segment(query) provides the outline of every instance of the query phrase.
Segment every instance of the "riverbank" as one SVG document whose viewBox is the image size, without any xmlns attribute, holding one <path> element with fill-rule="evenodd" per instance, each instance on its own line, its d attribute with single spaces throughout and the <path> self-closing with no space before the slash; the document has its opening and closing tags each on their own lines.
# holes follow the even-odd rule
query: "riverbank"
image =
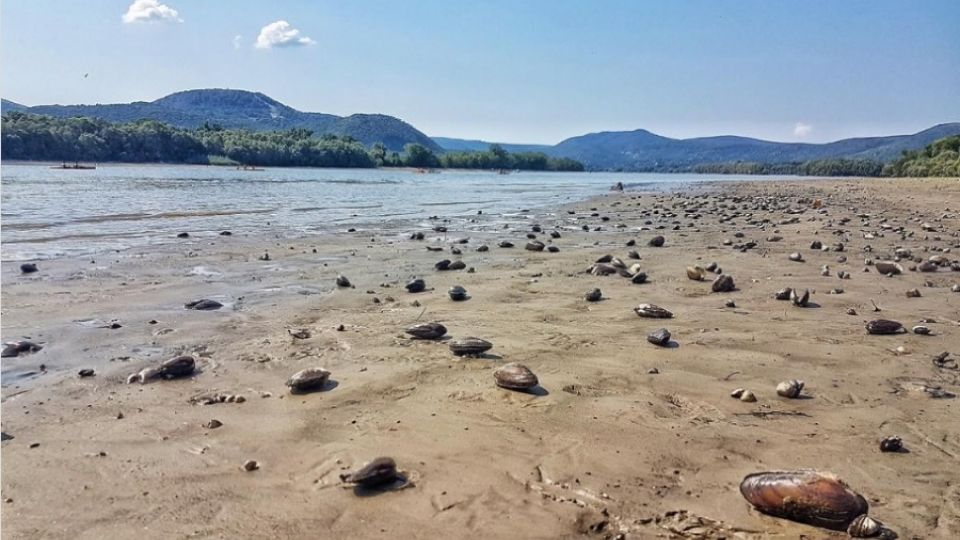
<svg viewBox="0 0 960 540">
<path fill-rule="evenodd" d="M 872 515 L 905 538 L 956 538 L 960 533 L 958 399 L 935 398 L 931 389 L 960 394 L 959 372 L 930 361 L 942 351 L 960 355 L 959 273 L 948 268 L 885 277 L 863 262 L 906 250 L 956 261 L 960 228 L 960 185 L 955 180 L 922 180 L 723 183 L 679 192 L 609 194 L 491 226 L 440 217 L 392 234 L 370 231 L 287 238 L 265 225 L 258 233 L 202 236 L 118 253 L 44 260 L 36 274 L 20 275 L 17 264 L 3 263 L 3 339 L 31 338 L 44 349 L 3 361 L 3 411 L 2 513 L 5 538 L 340 537 L 573 538 L 577 537 L 678 538 L 828 537 L 830 532 L 757 514 L 736 490 L 742 476 L 757 471 L 811 467 L 836 473 L 869 500 Z M 342 486 L 338 476 L 381 455 L 392 456 L 413 482 L 409 489 L 363 497 Z M 452 337 L 477 336 L 494 343 L 486 358 L 454 358 L 446 342 L 410 341 L 403 329 L 427 320 L 443 322 Z M 187 379 L 127 385 L 126 376 L 179 354 L 194 355 L 200 372 Z M 506 362 L 522 362 L 538 375 L 537 393 L 511 392 L 494 386 L 492 371 Z M 283 383 L 297 370 L 315 366 L 328 368 L 334 382 L 321 392 L 293 395 Z M 606 253 L 640 265 L 648 283 L 583 272 Z M 710 282 L 690 281 L 684 268 L 714 262 L 735 280 L 736 291 L 712 294 Z M 931 335 L 868 336 L 863 324 L 879 317 L 930 327 Z M 812 290 L 812 306 L 804 309 L 772 298 L 783 286 Z M 803 379 L 805 400 L 780 398 L 773 388 L 787 379 Z M 640 319 L 632 309 L 643 302 L 672 310 L 673 319 Z M 192 404 L 190 398 L 213 393 L 245 396 L 243 403 Z M 880 453 L 878 440 L 898 434 L 909 452 Z M 186 310 L 183 304 L 204 297 L 224 304 L 214 312 Z M 672 346 L 656 347 L 645 336 L 661 326 L 671 330 Z M 440 259 L 461 260 L 475 272 L 433 270 Z M 528 233 L 560 252 L 527 252 Z M 403 288 L 410 277 L 424 277 L 428 290 L 414 295 Z M 470 300 L 453 303 L 445 292 L 455 284 L 467 288 Z M 730 398 L 735 387 L 757 394 L 753 403 Z M 600 287 L 604 301 L 587 303 L 583 293 Z M 354 288 L 336 287 L 336 275 L 348 276 Z M 656 234 L 666 237 L 663 248 L 647 245 Z M 95 369 L 94 377 L 76 377 L 82 367 Z M 245 461 L 257 460 L 258 470 L 243 471 Z M 830 250 L 810 249 L 816 239 Z"/>
</svg>

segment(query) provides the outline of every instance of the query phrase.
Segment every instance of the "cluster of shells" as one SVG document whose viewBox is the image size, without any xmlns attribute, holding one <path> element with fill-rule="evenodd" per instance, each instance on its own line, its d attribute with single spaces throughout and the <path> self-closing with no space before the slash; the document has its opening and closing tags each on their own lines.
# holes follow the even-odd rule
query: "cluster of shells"
<svg viewBox="0 0 960 540">
<path fill-rule="evenodd" d="M 639 263 L 634 263 L 628 266 L 624 261 L 611 255 L 605 255 L 599 259 L 583 272 L 597 276 L 618 275 L 628 279 L 635 284 L 641 284 L 646 282 L 648 277 Z M 637 252 L 630 252 L 633 255 Z"/>
</svg>

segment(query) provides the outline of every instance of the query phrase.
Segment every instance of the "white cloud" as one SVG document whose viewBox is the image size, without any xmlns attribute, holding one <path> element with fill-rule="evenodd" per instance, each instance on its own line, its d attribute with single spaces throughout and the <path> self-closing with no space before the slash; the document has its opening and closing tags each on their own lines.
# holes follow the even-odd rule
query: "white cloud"
<svg viewBox="0 0 960 540">
<path fill-rule="evenodd" d="M 126 12 L 122 17 L 124 23 L 128 23 L 159 21 L 168 21 L 183 22 L 176 10 L 167 5 L 159 3 L 159 0 L 134 0 Z"/>
<path fill-rule="evenodd" d="M 242 36 L 240 35 L 235 35 L 232 41 L 234 49 L 239 49 L 241 48 L 241 44 Z"/>
<path fill-rule="evenodd" d="M 813 126 L 802 122 L 796 122 L 793 132 L 795 136 L 800 137 L 805 137 L 811 133 Z"/>
<path fill-rule="evenodd" d="M 260 32 L 256 40 L 255 47 L 265 49 L 276 47 L 291 47 L 312 45 L 316 43 L 313 39 L 305 36 L 300 36 L 300 31 L 292 27 L 287 21 L 279 20 L 263 27 Z"/>
</svg>

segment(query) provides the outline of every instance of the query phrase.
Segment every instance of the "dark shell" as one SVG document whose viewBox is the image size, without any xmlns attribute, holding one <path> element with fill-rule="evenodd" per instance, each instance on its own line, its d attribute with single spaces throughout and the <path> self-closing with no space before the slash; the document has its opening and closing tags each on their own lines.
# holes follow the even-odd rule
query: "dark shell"
<svg viewBox="0 0 960 540">
<path fill-rule="evenodd" d="M 894 262 L 890 261 L 879 261 L 875 263 L 875 267 L 879 273 L 886 275 L 894 274 L 893 275 L 901 274 L 903 270 L 902 266 Z"/>
<path fill-rule="evenodd" d="M 560 251 L 559 247 L 552 245 L 551 245 L 547 247 L 547 251 L 551 253 L 556 253 Z"/>
<path fill-rule="evenodd" d="M 631 259 L 639 260 L 640 256 L 638 252 L 634 250 L 632 250 L 628 252 L 628 258 Z"/>
<path fill-rule="evenodd" d="M 556 239 L 561 238 L 561 233 L 557 231 L 551 231 L 550 234 L 551 238 L 552 238 Z"/>
<path fill-rule="evenodd" d="M 214 300 L 206 299 L 202 299 L 194 301 L 185 304 L 186 309 L 201 310 L 215 310 L 219 309 L 224 306 L 221 303 Z"/>
<path fill-rule="evenodd" d="M 387 457 L 378 457 L 360 469 L 352 473 L 345 475 L 341 475 L 341 480 L 345 482 L 357 484 L 367 487 L 373 487 L 397 481 L 398 473 L 395 461 L 391 458 Z"/>
<path fill-rule="evenodd" d="M 449 345 L 451 351 L 457 356 L 470 355 L 479 355 L 491 349 L 493 345 L 491 342 L 479 338 L 471 337 L 453 339 Z"/>
<path fill-rule="evenodd" d="M 38 271 L 38 266 L 34 263 L 25 263 L 20 265 L 21 272 L 25 274 L 29 273 L 33 273 Z"/>
<path fill-rule="evenodd" d="M 461 270 L 465 268 L 466 268 L 466 264 L 461 260 L 458 260 L 453 262 L 448 266 L 448 270 Z"/>
<path fill-rule="evenodd" d="M 537 386 L 538 382 L 537 376 L 528 368 L 522 364 L 514 363 L 509 363 L 499 368 L 494 372 L 494 376 L 497 386 L 504 388 L 523 391 Z"/>
<path fill-rule="evenodd" d="M 347 277 L 342 275 L 338 275 L 336 278 L 336 283 L 338 287 L 350 287 L 351 283 Z"/>
<path fill-rule="evenodd" d="M 546 247 L 544 243 L 539 241 L 534 241 L 526 243 L 525 249 L 531 251 L 543 251 Z"/>
<path fill-rule="evenodd" d="M 23 340 L 9 343 L 7 343 L 0 354 L 0 357 L 6 358 L 9 357 L 15 357 L 22 353 L 35 352 L 41 350 L 42 346 L 32 342 Z"/>
<path fill-rule="evenodd" d="M 515 247 L 513 243 L 509 241 L 502 241 L 497 245 L 502 248 L 510 248 Z"/>
<path fill-rule="evenodd" d="M 793 292 L 793 288 L 785 288 L 777 291 L 774 296 L 776 300 L 789 300 Z"/>
<path fill-rule="evenodd" d="M 291 388 L 291 392 L 303 392 L 322 388 L 327 382 L 331 373 L 325 369 L 317 367 L 318 368 L 307 368 L 296 373 L 287 380 L 286 385 Z"/>
<path fill-rule="evenodd" d="M 408 292 L 415 293 L 424 291 L 426 287 L 425 281 L 419 278 L 409 281 L 405 286 Z"/>
<path fill-rule="evenodd" d="M 632 284 L 644 284 L 647 280 L 647 274 L 644 272 L 638 272 L 630 277 Z"/>
<path fill-rule="evenodd" d="M 476 248 L 477 253 L 478 252 L 485 252 L 489 251 L 489 246 L 486 245 L 482 245 Z"/>
<path fill-rule="evenodd" d="M 665 237 L 658 235 L 649 240 L 648 244 L 653 247 L 662 247 L 665 242 Z"/>
<path fill-rule="evenodd" d="M 665 328 L 661 328 L 647 335 L 647 341 L 653 344 L 660 346 L 667 346 L 670 341 L 671 337 L 671 333 Z"/>
<path fill-rule="evenodd" d="M 902 439 L 897 436 L 888 436 L 881 440 L 879 445 L 882 452 L 899 452 L 903 449 L 902 443 Z"/>
<path fill-rule="evenodd" d="M 713 282 L 711 288 L 713 292 L 730 292 L 735 290 L 735 284 L 731 275 L 721 274 Z"/>
<path fill-rule="evenodd" d="M 640 317 L 651 318 L 672 318 L 674 314 L 664 308 L 651 304 L 641 304 L 634 308 L 634 310 Z"/>
<path fill-rule="evenodd" d="M 815 250 L 821 250 L 822 248 L 822 242 L 818 240 L 814 240 L 810 245 L 810 249 Z"/>
<path fill-rule="evenodd" d="M 599 258 L 594 262 L 597 263 L 609 263 L 613 260 L 613 256 L 609 254 L 608 254 Z"/>
<path fill-rule="evenodd" d="M 935 272 L 939 269 L 936 263 L 929 261 L 925 261 L 921 263 L 917 267 L 920 272 Z"/>
<path fill-rule="evenodd" d="M 412 326 L 405 330 L 406 333 L 420 339 L 427 339 L 431 340 L 438 339 L 446 334 L 447 330 L 445 326 L 439 323 L 433 322 L 431 323 L 425 323 Z"/>
<path fill-rule="evenodd" d="M 585 294 L 585 300 L 589 302 L 596 302 L 602 300 L 602 292 L 599 288 L 595 288 Z"/>
<path fill-rule="evenodd" d="M 868 503 L 862 496 L 853 491 L 840 479 L 830 474 L 824 474 L 813 471 L 780 471 L 751 474 L 744 478 L 740 485 L 741 494 L 757 509 L 766 514 L 799 522 L 835 530 L 843 531 L 857 517 L 868 512 Z"/>
<path fill-rule="evenodd" d="M 880 335 L 887 335 L 900 333 L 904 329 L 901 323 L 895 321 L 880 319 L 871 321 L 866 324 L 866 329 L 869 334 Z"/>
<path fill-rule="evenodd" d="M 434 265 L 436 270 L 439 271 L 443 271 L 448 270 L 451 263 L 451 261 L 446 259 L 445 259 L 438 262 Z"/>
<path fill-rule="evenodd" d="M 468 297 L 467 291 L 463 286 L 456 285 L 449 288 L 448 294 L 451 299 L 455 301 L 462 301 L 467 299 Z"/>
<path fill-rule="evenodd" d="M 790 299 L 793 304 L 800 307 L 806 307 L 809 303 L 810 291 L 805 289 L 802 294 L 798 294 L 796 290 L 791 290 L 790 295 Z"/>
<path fill-rule="evenodd" d="M 156 376 L 164 378 L 173 378 L 191 375 L 195 371 L 196 363 L 194 356 L 185 355 L 173 358 L 162 363 L 157 370 Z"/>
<path fill-rule="evenodd" d="M 590 274 L 602 276 L 609 275 L 618 273 L 618 269 L 615 267 L 607 263 L 595 263 L 590 269 Z"/>
</svg>

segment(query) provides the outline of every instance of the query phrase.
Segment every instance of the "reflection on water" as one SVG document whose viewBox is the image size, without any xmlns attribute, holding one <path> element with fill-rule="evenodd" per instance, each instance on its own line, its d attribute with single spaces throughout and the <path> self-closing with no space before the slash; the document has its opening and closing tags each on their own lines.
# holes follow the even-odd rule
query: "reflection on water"
<svg viewBox="0 0 960 540">
<path fill-rule="evenodd" d="M 441 174 L 421 175 L 405 170 L 318 169 L 275 168 L 256 172 L 206 166 L 102 165 L 95 170 L 56 170 L 43 165 L 3 164 L 2 169 L 2 259 L 19 260 L 81 254 L 172 241 L 176 233 L 187 232 L 194 236 L 214 235 L 225 229 L 238 233 L 263 231 L 265 227 L 282 234 L 322 233 L 352 227 L 375 230 L 395 225 L 400 221 L 418 221 L 437 214 L 464 223 L 479 211 L 490 217 L 515 215 L 522 209 L 571 202 L 606 192 L 613 183 L 648 186 L 717 179 L 713 177 L 610 173 L 548 173 L 526 172 L 502 175 L 491 172 L 445 171 Z"/>
</svg>

